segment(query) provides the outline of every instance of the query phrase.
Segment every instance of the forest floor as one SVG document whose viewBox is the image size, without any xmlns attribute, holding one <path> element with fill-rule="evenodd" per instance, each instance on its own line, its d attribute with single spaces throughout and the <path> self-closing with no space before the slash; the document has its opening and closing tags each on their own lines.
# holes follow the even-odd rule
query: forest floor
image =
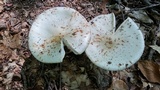
<svg viewBox="0 0 160 90">
<path fill-rule="evenodd" d="M 0 90 L 160 90 L 160 40 L 160 0 L 137 0 L 139 1 L 131 0 L 0 0 Z M 59 7 L 57 6 L 69 7 L 73 8 L 81 13 L 88 21 L 92 19 L 96 16 L 103 14 L 114 13 L 116 17 L 116 26 L 118 27 L 127 17 L 131 17 L 139 25 L 141 30 L 143 33 L 145 41 L 145 49 L 143 54 L 139 61 L 131 67 L 121 71 L 110 71 L 104 70 L 98 67 L 91 63 L 84 53 L 81 55 L 74 55 L 73 53 L 66 49 L 67 53 L 64 58 L 63 63 L 57 64 L 44 64 L 38 61 L 32 56 L 30 51 L 28 47 L 28 35 L 31 26 L 36 16 L 43 12 L 43 11 L 53 7 Z M 154 45 L 156 47 L 151 49 L 150 45 Z"/>
</svg>

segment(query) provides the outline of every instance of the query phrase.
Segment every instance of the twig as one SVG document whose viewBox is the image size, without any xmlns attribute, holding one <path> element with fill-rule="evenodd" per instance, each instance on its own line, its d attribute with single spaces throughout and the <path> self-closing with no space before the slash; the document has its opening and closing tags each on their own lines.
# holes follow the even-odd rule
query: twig
<svg viewBox="0 0 160 90">
<path fill-rule="evenodd" d="M 135 8 L 131 9 L 131 11 L 135 11 L 140 10 L 148 9 L 153 7 L 160 6 L 160 3 L 156 4 L 153 4 L 149 6 L 147 6 L 140 8 Z"/>
<path fill-rule="evenodd" d="M 48 90 L 50 90 L 50 87 L 49 82 L 51 81 L 48 81 L 48 77 L 46 75 L 42 76 L 44 77 L 45 83 L 46 86 L 44 86 L 48 88 Z"/>
<path fill-rule="evenodd" d="M 26 76 L 25 76 L 23 68 L 22 67 L 21 73 L 23 80 L 23 82 L 24 88 L 22 89 L 27 90 L 27 87 Z"/>
<path fill-rule="evenodd" d="M 122 7 L 119 6 L 120 10 L 121 9 L 120 13 L 121 12 L 123 20 L 124 20 L 124 15 Z M 121 4 L 122 6 L 124 5 L 122 4 Z"/>
<path fill-rule="evenodd" d="M 54 86 L 55 90 L 58 90 L 58 88 L 57 88 L 55 80 L 54 81 Z"/>
</svg>

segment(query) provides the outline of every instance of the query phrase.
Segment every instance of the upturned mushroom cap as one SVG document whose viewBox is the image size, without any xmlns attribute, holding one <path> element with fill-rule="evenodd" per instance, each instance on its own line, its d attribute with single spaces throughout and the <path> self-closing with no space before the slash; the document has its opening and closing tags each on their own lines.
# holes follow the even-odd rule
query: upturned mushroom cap
<svg viewBox="0 0 160 90">
<path fill-rule="evenodd" d="M 86 50 L 86 54 L 93 63 L 98 66 L 104 69 L 109 70 L 122 70 L 128 67 L 129 67 L 139 60 L 143 52 L 144 48 L 144 39 L 142 33 L 139 29 L 139 28 L 131 18 L 127 18 L 119 27 L 115 32 L 115 17 L 113 13 L 111 14 L 106 15 L 102 15 L 95 17 L 92 21 L 91 19 L 90 23 L 92 26 L 93 27 L 91 31 L 91 40 L 89 45 Z"/>
<path fill-rule="evenodd" d="M 83 53 L 88 45 L 90 38 L 90 26 L 86 19 L 78 12 L 76 10 L 66 7 L 55 7 L 45 11 L 38 16 L 33 23 L 29 33 L 29 48 L 34 57 L 40 61 L 46 63 L 57 63 L 62 62 L 63 59 L 65 55 L 64 46 L 64 44 L 72 51 L 76 54 L 80 54 Z"/>
</svg>

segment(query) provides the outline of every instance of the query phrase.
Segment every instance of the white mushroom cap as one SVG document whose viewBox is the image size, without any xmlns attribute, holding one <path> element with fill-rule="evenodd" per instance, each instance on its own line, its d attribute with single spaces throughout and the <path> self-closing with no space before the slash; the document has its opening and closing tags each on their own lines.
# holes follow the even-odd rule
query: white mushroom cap
<svg viewBox="0 0 160 90">
<path fill-rule="evenodd" d="M 40 61 L 46 63 L 57 63 L 62 62 L 63 59 L 65 55 L 64 47 L 63 43 L 64 44 L 72 51 L 76 54 L 80 54 L 83 53 L 88 45 L 90 38 L 90 26 L 86 19 L 77 11 L 73 9 L 66 7 L 55 7 L 45 11 L 38 16 L 33 23 L 29 33 L 29 48 L 34 57 Z"/>
<path fill-rule="evenodd" d="M 115 32 L 115 17 L 113 13 L 111 14 L 105 15 L 101 15 L 96 17 L 92 20 L 90 22 L 93 28 L 91 31 L 91 40 L 89 45 L 86 50 L 86 53 L 90 60 L 96 65 L 104 69 L 109 70 L 122 70 L 130 66 L 138 61 L 142 54 L 144 49 L 144 39 L 142 33 L 139 29 L 139 28 L 134 22 L 131 18 L 127 18 L 119 27 Z"/>
</svg>

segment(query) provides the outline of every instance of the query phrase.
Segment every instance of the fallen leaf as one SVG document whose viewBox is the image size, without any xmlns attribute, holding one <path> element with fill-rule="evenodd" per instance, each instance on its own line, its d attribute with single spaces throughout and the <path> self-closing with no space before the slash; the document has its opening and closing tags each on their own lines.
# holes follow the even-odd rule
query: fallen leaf
<svg viewBox="0 0 160 90">
<path fill-rule="evenodd" d="M 7 28 L 6 24 L 4 19 L 0 19 L 0 30 L 6 28 Z"/>
<path fill-rule="evenodd" d="M 3 79 L 4 78 L 0 77 L 0 82 L 3 80 Z"/>
<path fill-rule="evenodd" d="M 155 83 L 159 83 L 160 85 L 160 66 L 154 62 L 152 61 L 139 61 L 138 63 L 138 67 L 142 73 L 146 78 L 148 81 Z"/>
<path fill-rule="evenodd" d="M 6 72 L 7 70 L 12 68 L 16 66 L 16 63 L 14 62 L 10 63 L 6 64 L 8 65 L 3 65 L 3 72 Z"/>
<path fill-rule="evenodd" d="M 10 24 L 12 26 L 13 26 L 17 25 L 20 21 L 18 19 L 14 18 L 9 18 Z"/>
<path fill-rule="evenodd" d="M 12 52 L 11 49 L 1 44 L 0 47 L 0 59 L 6 59 L 10 57 Z"/>
<path fill-rule="evenodd" d="M 7 76 L 8 77 L 4 79 L 3 84 L 10 84 L 12 80 L 14 73 L 8 73 Z"/>
<path fill-rule="evenodd" d="M 3 2 L 4 1 L 0 0 L 0 4 L 3 4 Z"/>
<path fill-rule="evenodd" d="M 22 22 L 22 28 L 30 27 L 28 26 L 30 25 L 26 22 Z"/>
<path fill-rule="evenodd" d="M 137 10 L 139 11 L 134 11 L 131 13 L 129 13 L 130 16 L 136 18 L 136 19 L 145 23 L 153 23 L 152 19 L 150 18 L 144 10 Z"/>
<path fill-rule="evenodd" d="M 108 0 L 102 0 L 102 2 L 101 6 L 100 6 L 102 10 L 102 14 L 107 14 L 108 12 L 107 7 L 106 9 L 106 4 L 110 1 Z"/>
<path fill-rule="evenodd" d="M 4 45 L 9 47 L 12 48 L 20 48 L 21 47 L 22 37 L 20 34 L 20 33 L 13 35 L 13 36 L 9 34 L 9 31 L 4 31 L 6 32 L 2 33 L 3 39 L 3 41 L 2 41 Z"/>
<path fill-rule="evenodd" d="M 155 50 L 160 54 L 160 47 L 156 45 L 150 45 L 151 48 Z"/>
<path fill-rule="evenodd" d="M 25 60 L 21 58 L 20 60 L 19 58 L 19 63 L 18 64 L 22 66 L 23 66 L 23 65 L 25 61 Z"/>
<path fill-rule="evenodd" d="M 152 87 L 148 90 L 160 90 L 160 85 L 156 84 L 154 84 L 153 87 Z"/>
<path fill-rule="evenodd" d="M 10 58 L 12 60 L 19 60 L 19 56 L 17 54 L 17 50 L 16 48 L 13 52 L 12 50 L 12 54 Z"/>
<path fill-rule="evenodd" d="M 9 66 L 5 65 L 3 65 L 3 70 L 1 71 L 6 72 L 9 68 Z"/>
<path fill-rule="evenodd" d="M 113 81 L 110 88 L 107 90 L 128 90 L 129 89 L 126 83 L 122 80 L 115 79 L 114 81 L 113 79 Z"/>
<path fill-rule="evenodd" d="M 0 14 L 4 9 L 2 3 L 1 5 L 0 3 Z"/>
</svg>

